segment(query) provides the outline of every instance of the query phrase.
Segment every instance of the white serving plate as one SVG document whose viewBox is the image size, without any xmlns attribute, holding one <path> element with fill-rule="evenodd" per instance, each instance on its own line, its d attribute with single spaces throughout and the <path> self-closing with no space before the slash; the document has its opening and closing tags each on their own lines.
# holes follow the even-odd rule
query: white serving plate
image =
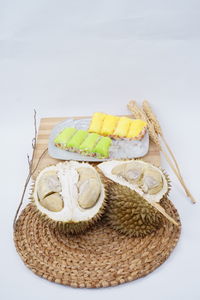
<svg viewBox="0 0 200 300">
<path fill-rule="evenodd" d="M 48 152 L 50 156 L 57 159 L 66 160 L 86 161 L 93 162 L 97 162 L 104 161 L 112 159 L 116 159 L 137 158 L 145 156 L 147 154 L 149 147 L 149 135 L 147 131 L 144 137 L 139 141 L 113 140 L 112 146 L 110 148 L 110 159 L 102 159 L 81 155 L 80 154 L 64 150 L 59 148 L 54 145 L 54 139 L 64 128 L 69 127 L 73 127 L 79 129 L 88 130 L 91 118 L 86 119 L 77 119 L 79 120 L 72 119 L 68 119 L 56 125 L 52 130 L 49 139 L 48 148 Z"/>
</svg>

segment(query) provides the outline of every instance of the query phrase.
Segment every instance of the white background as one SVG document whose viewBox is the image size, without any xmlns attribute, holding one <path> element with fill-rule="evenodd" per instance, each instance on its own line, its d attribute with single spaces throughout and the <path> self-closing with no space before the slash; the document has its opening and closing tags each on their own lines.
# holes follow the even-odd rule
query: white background
<svg viewBox="0 0 200 300">
<path fill-rule="evenodd" d="M 150 101 L 161 122 L 166 138 L 176 154 L 186 181 L 196 199 L 200 201 L 200 158 L 200 134 L 200 84 L 200 1 L 189 0 L 155 1 L 132 0 L 112 1 L 108 0 L 96 1 L 92 0 L 68 1 L 51 0 L 19 1 L 0 0 L 0 113 L 1 146 L 0 165 L 1 169 L 0 248 L 0 299 L 49 299 L 137 299 L 177 299 L 200 299 L 200 204 L 192 205 L 186 197 L 180 185 L 163 159 L 162 164 L 171 176 L 173 185 L 170 197 L 179 211 L 183 226 L 181 238 L 175 250 L 167 261 L 155 271 L 146 277 L 133 282 L 112 288 L 93 290 L 71 288 L 51 283 L 35 275 L 25 267 L 15 250 L 12 238 L 12 220 L 20 198 L 24 181 L 28 171 L 26 153 L 30 153 L 33 134 L 33 108 L 37 110 L 39 118 L 49 116 L 62 116 L 89 115 L 96 111 L 118 114 L 128 113 L 126 105 L 131 98 L 137 99 L 140 103 L 145 97 Z"/>
</svg>

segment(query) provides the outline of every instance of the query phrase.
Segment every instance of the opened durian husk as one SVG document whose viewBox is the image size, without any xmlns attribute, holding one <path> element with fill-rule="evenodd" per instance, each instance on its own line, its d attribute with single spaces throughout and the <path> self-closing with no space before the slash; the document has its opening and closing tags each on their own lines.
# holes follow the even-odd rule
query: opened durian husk
<svg viewBox="0 0 200 300">
<path fill-rule="evenodd" d="M 37 210 L 42 218 L 47 222 L 67 234 L 75 234 L 84 232 L 85 230 L 89 228 L 100 219 L 104 212 L 106 204 L 107 193 L 102 182 L 100 175 L 94 167 L 86 163 L 81 163 L 70 161 L 71 162 L 59 163 L 56 165 L 51 165 L 38 172 L 36 179 L 32 186 L 31 197 L 32 203 L 36 206 Z M 55 171 L 60 182 L 60 186 L 56 183 L 55 176 Z M 44 182 L 48 185 L 44 189 Z M 39 190 L 42 185 L 42 191 Z M 48 180 L 46 176 L 50 176 Z M 44 176 L 45 182 L 43 179 Z"/>
<path fill-rule="evenodd" d="M 164 209 L 159 203 L 161 199 L 167 197 L 169 192 L 171 188 L 171 185 L 169 177 L 164 170 L 152 165 L 155 169 L 161 170 L 160 171 L 163 176 L 165 184 L 165 187 L 162 192 L 156 196 L 154 195 L 145 196 L 145 201 L 146 201 L 153 207 L 158 211 L 167 219 L 172 223 L 178 227 L 178 223 L 170 216 L 168 214 Z M 122 184 L 127 187 L 133 189 L 135 189 L 137 193 L 139 193 L 140 196 L 144 196 L 144 194 L 140 189 L 136 188 L 136 187 L 135 183 L 128 183 L 121 179 L 119 181 L 115 176 L 115 179 L 111 179 L 109 173 L 110 175 L 110 171 L 107 172 L 103 171 L 104 167 L 104 164 L 110 165 L 113 162 L 111 161 L 106 162 L 98 165 L 98 167 L 105 178 L 106 183 L 108 187 L 112 187 L 113 180 L 119 184 Z M 112 167 L 118 164 L 122 164 L 122 165 L 127 162 L 133 161 L 137 163 L 141 163 L 148 166 L 152 164 L 150 164 L 140 160 L 141 159 L 138 159 L 134 160 L 121 160 L 117 161 L 117 160 L 113 161 L 114 163 L 115 162 L 113 166 Z M 108 168 L 111 170 L 111 167 Z"/>
</svg>

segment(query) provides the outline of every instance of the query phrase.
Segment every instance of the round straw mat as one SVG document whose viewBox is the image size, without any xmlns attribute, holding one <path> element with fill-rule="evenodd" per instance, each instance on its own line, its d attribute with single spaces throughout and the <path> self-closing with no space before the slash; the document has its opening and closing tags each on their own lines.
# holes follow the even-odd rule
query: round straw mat
<svg viewBox="0 0 200 300">
<path fill-rule="evenodd" d="M 179 217 L 175 208 L 169 200 L 165 200 L 162 204 L 166 211 L 179 222 L 179 226 L 175 226 L 166 220 L 160 229 L 144 238 L 129 238 L 116 232 L 107 225 L 104 219 L 84 234 L 73 236 L 67 236 L 41 218 L 33 205 L 29 204 L 22 212 L 16 224 L 16 228 L 14 234 L 15 243 L 17 250 L 25 264 L 35 273 L 40 276 L 54 282 L 75 287 L 80 287 L 95 288 L 112 286 L 131 281 L 144 276 L 151 272 L 163 263 L 168 257 L 176 245 L 179 237 L 181 227 Z"/>
</svg>

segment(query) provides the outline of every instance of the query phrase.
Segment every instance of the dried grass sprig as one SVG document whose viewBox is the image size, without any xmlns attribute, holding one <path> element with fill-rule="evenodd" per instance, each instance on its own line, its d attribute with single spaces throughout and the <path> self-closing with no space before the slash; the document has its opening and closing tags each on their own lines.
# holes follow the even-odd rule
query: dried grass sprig
<svg viewBox="0 0 200 300">
<path fill-rule="evenodd" d="M 41 160 L 46 153 L 48 149 L 45 149 L 40 156 L 33 170 L 33 163 L 35 155 L 36 148 L 37 130 L 37 123 L 36 116 L 36 112 L 34 109 L 34 137 L 32 141 L 32 151 L 31 160 L 28 154 L 27 157 L 29 169 L 28 175 L 25 182 L 22 194 L 19 205 L 18 204 L 17 210 L 14 217 L 13 224 L 13 229 L 15 229 L 16 222 L 18 215 L 18 214 L 23 203 L 23 202 L 27 187 L 32 176 L 35 172 Z"/>
</svg>

